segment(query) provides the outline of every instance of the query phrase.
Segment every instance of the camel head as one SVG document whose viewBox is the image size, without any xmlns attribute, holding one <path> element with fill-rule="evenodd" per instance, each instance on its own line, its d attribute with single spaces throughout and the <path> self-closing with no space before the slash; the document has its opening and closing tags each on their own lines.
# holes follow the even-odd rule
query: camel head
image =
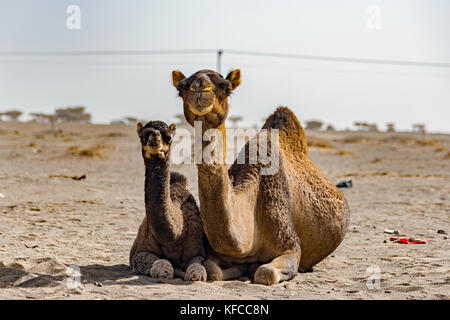
<svg viewBox="0 0 450 320">
<path fill-rule="evenodd" d="M 176 128 L 175 124 L 168 125 L 161 121 L 150 121 L 144 126 L 139 121 L 137 124 L 137 131 L 142 147 L 142 152 L 144 159 L 150 159 L 153 157 L 157 157 L 160 159 L 166 159 L 169 155 L 172 138 L 175 132 Z"/>
<path fill-rule="evenodd" d="M 201 70 L 186 78 L 180 71 L 176 70 L 172 72 L 172 80 L 173 84 L 178 91 L 179 95 L 183 100 L 185 117 L 188 123 L 193 127 L 195 121 L 201 121 L 204 128 L 217 128 L 224 123 L 228 113 L 228 98 L 234 89 L 239 86 L 241 77 L 240 70 L 237 69 L 230 72 L 225 79 L 221 74 L 211 70 Z"/>
</svg>

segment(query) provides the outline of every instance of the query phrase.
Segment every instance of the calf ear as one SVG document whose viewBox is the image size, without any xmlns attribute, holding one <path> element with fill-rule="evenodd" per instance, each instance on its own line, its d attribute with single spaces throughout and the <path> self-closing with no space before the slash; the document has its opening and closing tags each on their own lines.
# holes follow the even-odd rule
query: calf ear
<svg viewBox="0 0 450 320">
<path fill-rule="evenodd" d="M 173 70 L 175 71 L 172 71 L 172 82 L 176 89 L 177 88 L 178 90 L 178 86 L 180 82 L 181 81 L 185 79 L 187 79 L 186 78 L 181 71 L 177 70 Z"/>
<path fill-rule="evenodd" d="M 239 86 L 241 82 L 241 74 L 240 69 L 235 69 L 228 74 L 226 78 L 230 82 L 232 86 L 232 90 L 233 90 Z"/>
<path fill-rule="evenodd" d="M 174 123 L 170 124 L 169 128 L 172 136 L 175 134 L 176 129 L 176 125 L 177 124 Z"/>
<path fill-rule="evenodd" d="M 136 130 L 138 134 L 139 134 L 143 127 L 142 123 L 140 122 L 138 122 L 137 125 Z"/>
</svg>

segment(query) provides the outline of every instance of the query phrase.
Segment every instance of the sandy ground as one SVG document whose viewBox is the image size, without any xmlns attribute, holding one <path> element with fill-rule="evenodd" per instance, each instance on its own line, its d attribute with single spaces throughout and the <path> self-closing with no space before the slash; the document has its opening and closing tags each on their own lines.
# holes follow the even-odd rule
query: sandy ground
<svg viewBox="0 0 450 320">
<path fill-rule="evenodd" d="M 134 127 L 122 125 L 91 125 L 57 124 L 58 135 L 50 132 L 47 124 L 0 122 L 0 299 L 310 299 L 448 299 L 450 295 L 450 236 L 437 233 L 440 229 L 450 233 L 450 135 L 428 135 L 422 139 L 418 136 L 404 133 L 322 132 L 308 133 L 311 142 L 310 157 L 334 183 L 352 178 L 354 187 L 343 191 L 351 207 L 351 223 L 346 238 L 334 253 L 316 266 L 313 272 L 297 275 L 293 280 L 270 287 L 252 284 L 248 280 L 220 282 L 190 283 L 177 279 L 164 282 L 132 274 L 127 264 L 129 251 L 144 213 L 144 168 Z M 406 236 L 426 239 L 428 243 L 420 245 L 390 243 L 388 234 L 382 233 L 385 228 L 397 228 Z M 196 166 L 192 165 L 172 167 L 188 176 L 192 192 L 197 196 Z M 69 265 L 79 266 L 83 288 L 72 288 L 74 275 Z M 380 288 L 367 286 L 368 277 L 377 275 L 380 271 Z M 71 178 L 86 175 L 86 179 L 76 180 Z"/>
</svg>

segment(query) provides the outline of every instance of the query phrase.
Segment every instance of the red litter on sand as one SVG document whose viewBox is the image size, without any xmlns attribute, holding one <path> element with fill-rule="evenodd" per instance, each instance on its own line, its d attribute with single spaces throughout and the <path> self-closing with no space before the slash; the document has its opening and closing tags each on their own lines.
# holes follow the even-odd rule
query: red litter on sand
<svg viewBox="0 0 450 320">
<path fill-rule="evenodd" d="M 403 237 L 405 238 L 395 237 L 390 237 L 390 241 L 392 241 L 396 243 L 409 244 L 426 244 L 426 240 L 420 239 L 409 238 Z"/>
</svg>

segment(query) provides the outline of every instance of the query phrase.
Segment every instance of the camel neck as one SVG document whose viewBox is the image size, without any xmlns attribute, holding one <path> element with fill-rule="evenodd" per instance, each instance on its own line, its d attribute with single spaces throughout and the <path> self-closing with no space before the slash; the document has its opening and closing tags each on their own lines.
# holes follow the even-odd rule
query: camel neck
<svg viewBox="0 0 450 320">
<path fill-rule="evenodd" d="M 161 192 L 168 191 L 165 189 L 169 189 L 170 177 L 170 170 L 168 160 L 160 159 L 156 157 L 152 157 L 151 159 L 145 159 L 144 161 L 146 170 L 145 171 L 145 178 L 146 176 L 145 186 L 146 190 L 153 191 L 153 190 Z"/>
<path fill-rule="evenodd" d="M 205 203 L 211 201 L 211 199 L 222 199 L 217 204 L 217 210 L 226 210 L 228 196 L 232 190 L 230 180 L 228 174 L 228 167 L 226 163 L 226 133 L 225 124 L 223 124 L 216 129 L 216 134 L 214 137 L 214 141 L 203 141 L 202 146 L 202 163 L 198 164 L 198 178 L 200 197 L 200 202 L 205 208 Z M 222 152 L 222 163 L 216 163 L 221 161 L 210 162 L 205 158 L 212 153 L 210 152 Z M 228 218 L 226 215 L 222 215 L 223 219 L 224 219 L 223 223 L 229 223 L 229 221 L 224 221 Z M 218 157 L 215 159 L 219 160 L 221 156 L 216 154 Z M 206 134 L 203 132 L 202 140 Z"/>
<path fill-rule="evenodd" d="M 158 239 L 162 241 L 171 242 L 175 241 L 181 233 L 182 216 L 179 209 L 174 208 L 170 195 L 170 171 L 169 160 L 160 159 L 155 157 L 150 159 L 145 159 L 145 164 L 146 168 L 145 175 L 145 196 L 146 214 L 150 229 Z"/>
<path fill-rule="evenodd" d="M 238 256 L 242 252 L 249 249 L 249 241 L 242 238 L 247 235 L 241 229 L 247 225 L 251 225 L 253 221 L 253 216 L 249 215 L 242 216 L 239 209 L 235 207 L 235 196 L 228 173 L 228 167 L 226 163 L 207 163 L 205 161 L 197 165 L 198 171 L 198 179 L 200 206 L 200 211 L 205 232 L 209 241 L 212 246 L 218 253 Z M 223 137 L 222 145 L 223 159 L 226 160 L 226 133 L 224 125 L 217 129 L 219 129 Z M 203 143 L 203 152 L 209 145 L 209 143 Z"/>
<path fill-rule="evenodd" d="M 224 124 L 223 124 L 217 128 L 209 128 L 203 125 L 199 126 L 198 127 L 196 123 L 195 132 L 195 160 L 198 165 L 200 159 L 200 164 L 210 163 L 213 158 L 215 163 L 226 163 L 226 148 L 227 144 L 226 139 L 226 129 Z"/>
</svg>

